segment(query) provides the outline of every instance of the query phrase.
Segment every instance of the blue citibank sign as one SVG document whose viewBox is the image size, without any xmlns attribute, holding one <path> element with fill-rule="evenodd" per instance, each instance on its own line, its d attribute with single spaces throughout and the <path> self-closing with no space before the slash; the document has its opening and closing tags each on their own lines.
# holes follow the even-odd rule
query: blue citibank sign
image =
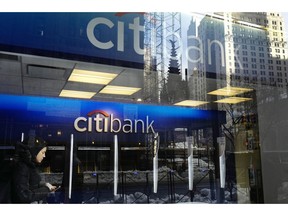
<svg viewBox="0 0 288 216">
<path fill-rule="evenodd" d="M 144 36 L 144 13 L 0 13 L 0 27 L 1 31 L 0 38 L 0 50 L 5 51 L 44 56 L 62 58 L 73 60 L 82 60 L 91 62 L 113 64 L 118 64 L 130 67 L 142 68 L 143 64 L 144 50 L 143 46 Z"/>
<path fill-rule="evenodd" d="M 72 133 L 79 137 L 83 136 L 85 138 L 87 134 L 100 138 L 100 135 L 118 134 L 123 136 L 130 135 L 140 135 L 159 132 L 167 130 L 173 130 L 176 128 L 188 128 L 192 129 L 210 127 L 216 120 L 220 125 L 226 122 L 225 112 L 221 111 L 208 110 L 204 110 L 175 106 L 165 106 L 142 104 L 126 103 L 106 102 L 71 99 L 30 96 L 21 96 L 0 94 L 0 142 L 4 140 L 10 134 L 20 134 L 32 128 L 37 128 L 44 131 L 51 131 L 48 133 L 54 134 L 60 129 L 63 135 L 69 135 Z M 7 128 L 12 129 L 9 133 Z M 13 138 L 17 139 L 17 135 Z"/>
</svg>

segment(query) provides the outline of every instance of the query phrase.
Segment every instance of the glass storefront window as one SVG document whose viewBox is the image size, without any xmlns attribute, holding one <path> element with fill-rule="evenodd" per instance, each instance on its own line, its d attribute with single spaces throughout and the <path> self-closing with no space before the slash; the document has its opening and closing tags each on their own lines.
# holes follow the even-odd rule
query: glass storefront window
<svg viewBox="0 0 288 216">
<path fill-rule="evenodd" d="M 47 147 L 46 156 L 39 167 L 41 180 L 62 187 L 44 200 L 49 203 L 223 203 L 287 203 L 286 147 L 287 67 L 287 35 L 285 27 L 287 13 L 253 12 L 187 13 L 171 12 L 118 13 L 0 13 L 0 29 L 6 29 L 0 36 L 0 137 L 1 204 L 13 202 L 13 172 L 16 162 L 15 156 L 20 142 L 27 146 L 38 140 L 44 140 Z M 22 26 L 16 29 L 12 26 Z"/>
</svg>

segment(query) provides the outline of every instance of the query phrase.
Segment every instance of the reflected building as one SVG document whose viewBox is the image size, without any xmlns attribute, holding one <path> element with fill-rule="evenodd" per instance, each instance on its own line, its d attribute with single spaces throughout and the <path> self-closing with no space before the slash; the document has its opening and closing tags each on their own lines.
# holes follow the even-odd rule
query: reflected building
<svg viewBox="0 0 288 216">
<path fill-rule="evenodd" d="M 247 85 L 251 84 L 255 85 L 270 85 L 285 89 L 287 85 L 287 48 L 284 33 L 284 24 L 283 17 L 278 13 L 215 13 L 210 15 L 206 15 L 201 21 L 198 27 L 198 36 L 193 39 L 188 39 L 188 44 L 197 44 L 198 56 L 191 52 L 188 54 L 197 60 L 198 66 L 188 63 L 188 70 L 191 76 L 198 78 L 199 82 L 194 88 L 199 89 L 205 85 L 201 83 L 201 77 L 214 78 L 218 80 L 226 80 L 227 85 Z M 188 37 L 195 34 L 196 25 L 191 22 L 190 29 L 194 29 L 188 31 Z M 198 73 L 194 72 L 196 67 Z M 221 83 L 219 87 L 223 87 Z M 207 93 L 211 89 L 207 89 Z"/>
<path fill-rule="evenodd" d="M 286 157 L 279 153 L 283 148 L 284 137 L 278 135 L 277 152 L 272 154 L 270 150 L 275 148 L 271 146 L 271 137 L 276 136 L 274 132 L 267 131 L 267 112 L 272 107 L 282 113 L 282 109 L 271 104 L 286 103 L 283 99 L 287 99 L 287 44 L 284 34 L 284 24 L 283 17 L 278 13 L 217 13 L 205 15 L 197 28 L 192 20 L 188 33 L 188 46 L 192 47 L 193 52 L 189 52 L 190 59 L 188 59 L 189 83 L 190 91 L 195 99 L 209 101 L 216 101 L 225 97 L 206 94 L 217 89 L 239 87 L 253 89 L 257 91 L 241 95 L 252 98 L 252 102 L 248 103 L 230 104 L 212 104 L 210 108 L 227 110 L 227 124 L 222 126 L 221 132 L 227 137 L 227 152 L 232 152 L 234 159 L 229 162 L 235 164 L 233 168 L 236 182 L 240 185 L 239 189 L 244 188 L 250 188 L 250 201 L 252 201 L 263 183 L 265 202 L 277 202 L 277 189 L 283 186 L 283 180 L 280 174 L 284 171 L 280 168 L 274 174 L 278 177 L 272 180 L 269 176 L 271 172 L 277 165 L 282 166 L 275 158 L 279 157 L 284 161 Z M 257 194 L 256 200 L 261 200 L 263 195 Z M 263 162 L 261 166 L 260 154 Z M 263 175 L 263 182 L 259 176 Z M 191 64 L 191 59 L 196 61 Z M 276 128 L 280 129 L 276 124 Z"/>
<path fill-rule="evenodd" d="M 198 38 L 197 29 L 196 19 L 192 18 L 187 32 L 188 38 L 187 43 L 187 47 L 191 47 L 192 48 L 188 53 L 188 60 L 187 79 L 189 84 L 188 86 L 191 98 L 192 99 L 194 100 L 205 101 L 207 100 L 206 94 L 203 94 L 203 92 L 206 92 L 206 77 L 203 69 L 204 65 L 199 63 L 200 62 L 203 55 L 203 52 L 199 52 L 200 46 L 199 48 L 200 43 L 201 45 L 200 38 Z"/>
</svg>

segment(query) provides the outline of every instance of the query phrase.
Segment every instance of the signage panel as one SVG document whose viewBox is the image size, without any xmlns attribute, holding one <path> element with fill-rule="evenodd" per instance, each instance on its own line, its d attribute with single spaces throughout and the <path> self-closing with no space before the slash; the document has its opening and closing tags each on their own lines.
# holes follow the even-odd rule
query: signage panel
<svg viewBox="0 0 288 216">
<path fill-rule="evenodd" d="M 5 51 L 69 59 L 81 60 L 102 63 L 140 68 L 143 66 L 143 60 L 144 22 L 143 13 L 56 13 L 0 13 L 0 27 L 1 31 L 0 38 L 0 50 Z"/>
<path fill-rule="evenodd" d="M 29 96 L 3 95 L 0 95 L 0 140 L 7 136 L 6 132 L 8 128 L 12 128 L 10 134 L 19 134 L 19 140 L 23 132 L 27 134 L 29 130 L 35 128 L 41 131 L 48 131 L 51 135 L 56 134 L 61 131 L 59 139 L 72 133 L 77 137 L 89 135 L 97 137 L 107 134 L 117 134 L 121 136 L 137 136 L 150 133 L 153 134 L 163 131 L 170 130 L 177 128 L 198 128 L 209 127 L 217 118 L 219 122 L 225 122 L 225 112 L 203 110 L 174 106 L 165 106 L 141 104 L 91 101 L 87 100 Z"/>
</svg>

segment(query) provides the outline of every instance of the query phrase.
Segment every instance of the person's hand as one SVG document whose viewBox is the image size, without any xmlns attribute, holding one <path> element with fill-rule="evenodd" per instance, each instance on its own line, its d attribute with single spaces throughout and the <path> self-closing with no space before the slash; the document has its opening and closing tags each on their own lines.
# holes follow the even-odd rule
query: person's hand
<svg viewBox="0 0 288 216">
<path fill-rule="evenodd" d="M 57 187 L 58 186 L 54 186 L 49 183 L 46 183 L 45 186 L 49 188 L 50 192 L 52 192 L 56 191 Z"/>
</svg>

